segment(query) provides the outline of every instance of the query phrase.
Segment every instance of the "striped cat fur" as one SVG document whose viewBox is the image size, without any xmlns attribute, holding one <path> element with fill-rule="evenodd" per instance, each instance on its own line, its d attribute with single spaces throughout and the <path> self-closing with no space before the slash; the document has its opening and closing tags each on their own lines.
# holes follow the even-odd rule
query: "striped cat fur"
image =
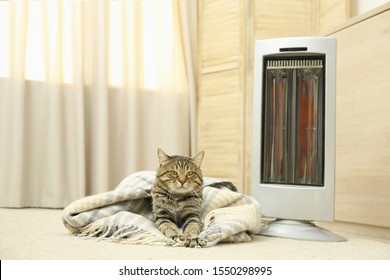
<svg viewBox="0 0 390 280">
<path fill-rule="evenodd" d="M 203 188 L 203 177 L 201 169 L 201 164 L 205 155 L 203 151 L 192 158 L 183 156 L 169 156 L 159 148 L 157 152 L 160 165 L 156 173 L 156 179 L 151 191 L 153 211 L 156 228 L 162 232 L 167 237 L 177 242 L 184 241 L 184 246 L 189 247 L 204 247 L 207 243 L 199 237 L 199 233 L 202 231 L 203 225 L 201 213 L 201 209 L 203 198 L 202 194 Z M 236 187 L 230 182 L 218 182 L 210 185 L 211 187 L 222 188 L 227 188 L 234 191 L 237 191 Z"/>
</svg>

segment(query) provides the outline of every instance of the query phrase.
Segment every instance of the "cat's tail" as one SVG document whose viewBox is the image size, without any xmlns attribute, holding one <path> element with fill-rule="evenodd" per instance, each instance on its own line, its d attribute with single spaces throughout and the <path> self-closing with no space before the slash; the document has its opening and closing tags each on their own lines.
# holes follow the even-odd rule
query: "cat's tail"
<svg viewBox="0 0 390 280">
<path fill-rule="evenodd" d="M 238 192 L 238 190 L 237 188 L 232 182 L 228 181 L 219 181 L 221 182 L 217 182 L 206 185 L 205 187 L 212 187 L 220 189 L 226 188 L 234 192 Z"/>
</svg>

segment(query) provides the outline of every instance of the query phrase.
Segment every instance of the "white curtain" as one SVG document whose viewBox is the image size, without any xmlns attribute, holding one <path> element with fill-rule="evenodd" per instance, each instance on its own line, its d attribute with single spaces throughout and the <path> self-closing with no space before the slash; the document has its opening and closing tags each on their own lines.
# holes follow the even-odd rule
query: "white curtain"
<svg viewBox="0 0 390 280">
<path fill-rule="evenodd" d="M 195 96 L 195 73 L 196 19 L 197 1 L 150 0 L 138 1 L 0 1 L 0 207 L 63 207 L 72 201 L 84 196 L 111 190 L 128 174 L 141 170 L 155 170 L 158 165 L 156 150 L 161 146 L 167 153 L 189 155 L 194 144 Z"/>
</svg>

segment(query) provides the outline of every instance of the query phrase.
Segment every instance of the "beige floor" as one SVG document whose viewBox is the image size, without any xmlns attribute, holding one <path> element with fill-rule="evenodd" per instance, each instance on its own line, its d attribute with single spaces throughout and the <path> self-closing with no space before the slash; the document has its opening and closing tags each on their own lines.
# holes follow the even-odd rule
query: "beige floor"
<svg viewBox="0 0 390 280">
<path fill-rule="evenodd" d="M 149 260 L 156 259 L 180 259 L 184 260 L 195 259 L 250 259 L 281 260 L 293 259 L 304 260 L 317 259 L 326 260 L 333 259 L 340 260 L 375 259 L 390 260 L 390 241 L 374 239 L 340 232 L 336 233 L 348 238 L 348 242 L 326 242 L 304 241 L 258 236 L 254 236 L 252 242 L 236 244 L 222 244 L 209 248 L 198 249 L 182 248 L 174 248 L 157 246 L 125 245 L 105 241 L 97 242 L 93 239 L 87 240 L 71 235 L 62 224 L 61 218 L 62 210 L 40 209 L 0 209 L 0 259 L 4 260 L 58 259 L 127 259 Z"/>
</svg>

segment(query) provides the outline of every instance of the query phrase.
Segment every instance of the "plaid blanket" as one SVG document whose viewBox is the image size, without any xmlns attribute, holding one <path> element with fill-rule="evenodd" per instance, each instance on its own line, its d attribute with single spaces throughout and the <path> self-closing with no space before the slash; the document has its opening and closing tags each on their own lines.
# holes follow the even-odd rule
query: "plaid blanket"
<svg viewBox="0 0 390 280">
<path fill-rule="evenodd" d="M 176 246 L 183 246 L 183 245 L 165 237 L 161 232 L 154 227 L 151 196 L 150 192 L 155 178 L 155 172 L 149 171 L 143 171 L 131 175 L 126 178 L 117 186 L 115 190 L 83 198 L 71 203 L 63 211 L 63 223 L 70 232 L 76 235 L 88 238 L 95 237 L 99 240 L 105 239 L 128 244 L 146 244 Z M 260 232 L 263 228 L 260 206 L 256 200 L 249 196 L 223 188 L 208 187 L 207 185 L 221 181 L 217 179 L 205 177 L 204 182 L 202 212 L 202 217 L 204 224 L 200 237 L 207 241 L 207 248 L 219 242 L 239 242 L 252 240 L 250 235 Z"/>
</svg>

